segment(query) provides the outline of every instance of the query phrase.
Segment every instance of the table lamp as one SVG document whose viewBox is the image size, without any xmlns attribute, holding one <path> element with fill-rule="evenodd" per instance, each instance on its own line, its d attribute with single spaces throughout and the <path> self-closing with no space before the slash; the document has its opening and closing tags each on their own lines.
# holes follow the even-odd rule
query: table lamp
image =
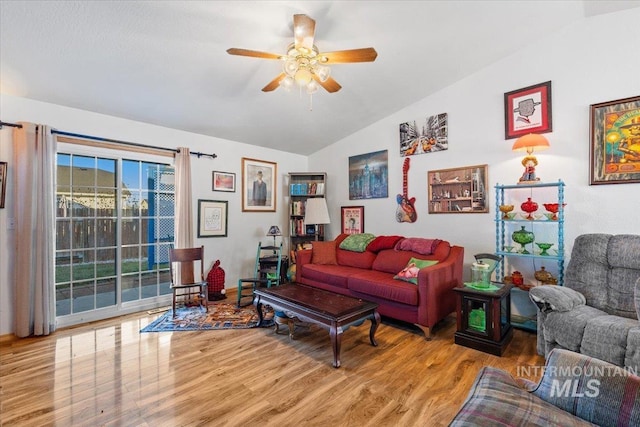
<svg viewBox="0 0 640 427">
<path fill-rule="evenodd" d="M 315 225 L 315 240 L 318 240 L 318 224 L 330 224 L 330 219 L 325 198 L 310 198 L 306 200 L 304 223 L 306 225 Z"/>
<path fill-rule="evenodd" d="M 276 225 L 272 225 L 269 229 L 268 233 L 265 235 L 270 236 L 274 237 L 273 238 L 273 245 L 275 248 L 276 244 L 276 237 L 278 236 L 282 236 L 282 234 L 278 226 Z"/>
<path fill-rule="evenodd" d="M 536 177 L 535 168 L 538 164 L 537 158 L 533 155 L 534 149 L 538 151 L 548 149 L 550 146 L 549 142 L 543 135 L 530 133 L 517 139 L 513 145 L 512 150 L 515 151 L 526 151 L 528 155 L 523 158 L 521 163 L 525 167 L 524 172 L 520 178 L 518 184 L 528 184 L 540 181 L 540 178 Z"/>
</svg>

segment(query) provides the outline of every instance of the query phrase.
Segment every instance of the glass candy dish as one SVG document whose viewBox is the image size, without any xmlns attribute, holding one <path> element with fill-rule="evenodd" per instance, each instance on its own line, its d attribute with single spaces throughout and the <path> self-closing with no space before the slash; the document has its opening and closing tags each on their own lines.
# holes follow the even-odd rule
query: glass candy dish
<svg viewBox="0 0 640 427">
<path fill-rule="evenodd" d="M 510 216 L 511 211 L 513 211 L 514 207 L 514 205 L 501 205 L 500 204 L 499 209 L 503 214 L 502 218 L 503 220 L 514 219 L 512 218 L 516 215 L 514 213 L 513 216 Z"/>
<path fill-rule="evenodd" d="M 553 245 L 554 244 L 550 243 L 536 242 L 536 244 L 541 250 L 540 255 L 545 256 L 551 255 L 547 252 Z"/>
</svg>

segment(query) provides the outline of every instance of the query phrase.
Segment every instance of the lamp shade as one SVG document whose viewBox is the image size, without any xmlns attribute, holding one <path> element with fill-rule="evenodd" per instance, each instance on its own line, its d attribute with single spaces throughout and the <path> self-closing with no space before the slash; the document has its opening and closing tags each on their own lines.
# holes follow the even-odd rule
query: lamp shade
<svg viewBox="0 0 640 427">
<path fill-rule="evenodd" d="M 530 133 L 519 138 L 514 142 L 512 149 L 514 151 L 526 151 L 531 154 L 535 148 L 536 151 L 541 151 L 550 147 L 549 141 L 543 135 Z"/>
<path fill-rule="evenodd" d="M 305 211 L 304 223 L 312 225 L 317 224 L 330 224 L 330 219 L 326 202 L 325 198 L 310 198 L 306 200 Z"/>
<path fill-rule="evenodd" d="M 268 233 L 265 235 L 270 236 L 281 236 L 282 234 L 278 226 L 276 225 L 272 225 L 269 229 Z"/>
</svg>

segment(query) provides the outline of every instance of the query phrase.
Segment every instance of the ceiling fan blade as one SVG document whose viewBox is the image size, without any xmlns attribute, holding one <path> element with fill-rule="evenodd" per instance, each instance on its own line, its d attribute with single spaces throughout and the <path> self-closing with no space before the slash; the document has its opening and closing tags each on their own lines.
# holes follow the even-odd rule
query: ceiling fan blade
<svg viewBox="0 0 640 427">
<path fill-rule="evenodd" d="M 345 63 L 368 62 L 376 61 L 377 53 L 374 48 L 366 48 L 328 52 L 319 53 L 319 57 L 326 58 L 326 61 L 320 61 L 327 64 L 336 63 Z"/>
<path fill-rule="evenodd" d="M 281 59 L 282 55 L 264 52 L 245 49 L 237 48 L 231 48 L 226 51 L 232 55 L 244 56 L 260 58 L 265 59 Z"/>
<path fill-rule="evenodd" d="M 279 86 L 280 81 L 286 77 L 286 73 L 281 73 L 264 87 L 262 90 L 264 92 L 269 92 L 274 90 L 278 88 Z"/>
<path fill-rule="evenodd" d="M 312 75 L 315 81 L 324 88 L 327 92 L 332 93 L 339 91 L 342 88 L 340 84 L 339 84 L 331 77 L 330 77 L 324 82 L 321 81 L 317 75 L 314 74 Z"/>
<path fill-rule="evenodd" d="M 295 41 L 294 45 L 296 49 L 303 47 L 307 49 L 312 50 L 314 42 L 315 30 L 315 20 L 303 14 L 294 14 L 294 35 Z"/>
</svg>

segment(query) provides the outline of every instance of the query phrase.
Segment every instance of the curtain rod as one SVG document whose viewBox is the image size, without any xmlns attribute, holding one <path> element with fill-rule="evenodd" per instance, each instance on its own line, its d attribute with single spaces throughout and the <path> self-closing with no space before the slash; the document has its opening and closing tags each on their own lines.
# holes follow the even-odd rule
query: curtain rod
<svg viewBox="0 0 640 427">
<path fill-rule="evenodd" d="M 104 142 L 107 142 L 143 148 L 147 148 L 175 152 L 173 153 L 178 153 L 179 149 L 174 149 L 154 146 L 118 140 L 87 135 L 80 134 L 61 131 L 56 130 L 52 130 L 52 133 L 65 136 L 88 139 Z M 190 154 L 199 157 L 210 157 L 213 159 L 217 158 L 217 154 L 209 154 L 198 152 L 190 152 Z M 22 124 L 11 123 L 0 121 L 0 130 L 4 126 L 16 127 L 17 128 L 22 128 Z"/>
</svg>

